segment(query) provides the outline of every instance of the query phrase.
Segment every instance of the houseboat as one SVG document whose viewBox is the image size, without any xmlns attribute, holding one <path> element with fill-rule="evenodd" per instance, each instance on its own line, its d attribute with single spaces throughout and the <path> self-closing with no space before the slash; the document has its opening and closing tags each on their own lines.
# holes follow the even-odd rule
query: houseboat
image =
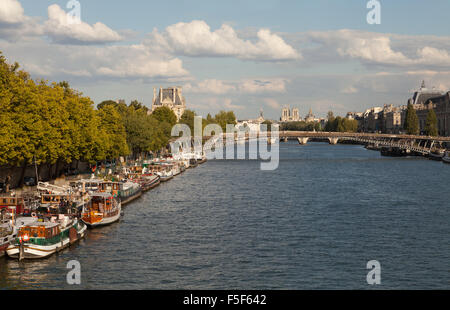
<svg viewBox="0 0 450 310">
<path fill-rule="evenodd" d="M 162 163 L 155 163 L 151 165 L 148 165 L 147 169 L 152 173 L 157 175 L 160 176 L 160 180 L 161 182 L 165 182 L 173 178 L 173 166 L 172 164 Z"/>
<path fill-rule="evenodd" d="M 76 218 L 72 218 L 61 214 L 50 219 L 40 219 L 32 223 L 26 224 L 19 229 L 17 236 L 11 243 L 7 249 L 8 256 L 12 258 L 25 259 L 34 259 L 47 257 L 69 246 L 85 236 L 86 230 L 86 225 L 81 222 Z"/>
<path fill-rule="evenodd" d="M 101 182 L 99 192 L 105 192 L 110 193 L 114 196 L 120 198 L 121 204 L 123 206 L 128 203 L 136 199 L 142 195 L 142 189 L 140 185 L 136 183 L 129 181 L 122 182 L 106 181 Z"/>
<path fill-rule="evenodd" d="M 83 208 L 81 215 L 81 220 L 87 225 L 91 227 L 106 225 L 113 223 L 119 220 L 121 212 L 121 203 L 119 199 L 113 196 L 113 194 L 109 192 L 99 192 L 91 195 L 91 199 Z"/>
</svg>

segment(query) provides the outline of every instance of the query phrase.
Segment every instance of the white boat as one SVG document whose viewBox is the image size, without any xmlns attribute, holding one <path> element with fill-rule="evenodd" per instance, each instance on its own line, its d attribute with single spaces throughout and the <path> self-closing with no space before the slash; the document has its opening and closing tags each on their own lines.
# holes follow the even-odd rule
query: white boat
<svg viewBox="0 0 450 310">
<path fill-rule="evenodd" d="M 25 225 L 20 228 L 18 232 L 17 237 L 10 245 L 7 250 L 8 256 L 12 258 L 25 259 L 34 259 L 47 257 L 69 246 L 85 236 L 87 226 L 77 219 L 62 215 L 58 215 L 58 217 L 52 217 L 50 221 L 41 219 Z"/>
</svg>

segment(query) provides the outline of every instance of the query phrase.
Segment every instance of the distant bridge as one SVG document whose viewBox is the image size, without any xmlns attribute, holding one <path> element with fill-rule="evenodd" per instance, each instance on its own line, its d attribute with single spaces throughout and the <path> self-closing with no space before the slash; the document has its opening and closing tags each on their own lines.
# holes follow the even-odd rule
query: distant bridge
<svg viewBox="0 0 450 310">
<path fill-rule="evenodd" d="M 432 148 L 435 146 L 450 142 L 450 137 L 441 137 L 421 136 L 415 135 L 393 134 L 363 133 L 321 132 L 312 132 L 290 131 L 280 131 L 279 136 L 281 141 L 286 141 L 289 139 L 297 139 L 300 144 L 304 145 L 311 139 L 319 139 L 328 140 L 330 144 L 336 144 L 340 141 L 354 141 L 359 143 L 370 144 L 377 146 L 381 146 L 397 148 L 411 151 L 423 154 L 429 154 Z"/>
<path fill-rule="evenodd" d="M 371 144 L 375 146 L 398 148 L 403 150 L 407 150 L 425 155 L 429 154 L 433 147 L 441 147 L 446 143 L 450 144 L 450 137 L 439 137 L 412 135 L 398 134 L 359 133 L 343 132 L 317 132 L 295 131 L 278 131 L 278 136 L 281 141 L 286 141 L 294 139 L 298 141 L 300 145 L 306 145 L 308 141 L 318 139 L 327 141 L 331 144 L 335 145 L 340 141 L 353 141 L 362 144 Z M 242 143 L 249 139 L 249 133 L 239 137 L 236 133 L 222 134 L 223 143 L 227 144 L 231 139 L 232 143 Z M 218 138 L 211 136 L 204 136 L 202 140 L 213 145 Z M 271 138 L 271 132 L 260 132 L 259 138 L 266 136 Z M 207 141 L 212 138 L 212 141 Z"/>
</svg>

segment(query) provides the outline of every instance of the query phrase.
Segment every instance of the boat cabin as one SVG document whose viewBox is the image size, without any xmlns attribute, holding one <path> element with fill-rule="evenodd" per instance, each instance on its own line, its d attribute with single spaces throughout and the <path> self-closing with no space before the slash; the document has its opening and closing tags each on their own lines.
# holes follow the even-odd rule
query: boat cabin
<svg viewBox="0 0 450 310">
<path fill-rule="evenodd" d="M 16 214 L 23 214 L 24 212 L 24 201 L 22 197 L 8 196 L 0 196 L 0 212 L 12 213 L 14 209 Z"/>
<path fill-rule="evenodd" d="M 20 228 L 18 235 L 18 237 L 25 241 L 29 240 L 32 241 L 31 238 L 40 238 L 49 239 L 59 235 L 60 231 L 60 227 L 59 223 L 46 222 L 42 221 L 38 221 L 27 225 Z"/>
</svg>

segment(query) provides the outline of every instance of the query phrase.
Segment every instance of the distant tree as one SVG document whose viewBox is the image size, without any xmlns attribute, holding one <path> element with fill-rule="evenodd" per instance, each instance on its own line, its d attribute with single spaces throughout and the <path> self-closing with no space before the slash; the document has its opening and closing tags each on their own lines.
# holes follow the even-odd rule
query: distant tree
<svg viewBox="0 0 450 310">
<path fill-rule="evenodd" d="M 160 107 L 156 109 L 155 109 L 152 114 L 153 117 L 160 122 L 165 122 L 173 126 L 177 123 L 177 118 L 173 111 L 170 108 L 166 107 Z"/>
<path fill-rule="evenodd" d="M 132 100 L 129 106 L 129 107 L 134 109 L 135 110 L 141 110 L 145 113 L 149 112 L 148 111 L 148 108 L 145 106 L 140 102 L 136 100 Z"/>
<path fill-rule="evenodd" d="M 181 124 L 185 124 L 189 126 L 192 136 L 194 133 L 194 123 L 196 114 L 194 111 L 190 110 L 185 110 L 185 111 L 181 117 L 179 123 Z"/>
<path fill-rule="evenodd" d="M 233 111 L 227 111 L 229 112 L 224 111 L 220 111 L 219 113 L 215 115 L 215 117 L 214 121 L 221 127 L 224 132 L 226 131 L 227 124 L 237 125 L 236 117 Z"/>
<path fill-rule="evenodd" d="M 418 135 L 419 133 L 419 121 L 415 110 L 412 104 L 408 102 L 408 104 L 404 126 L 404 128 L 408 134 L 413 135 Z"/>
<path fill-rule="evenodd" d="M 438 136 L 437 119 L 436 115 L 433 109 L 430 109 L 428 112 L 426 122 L 425 131 L 428 136 Z"/>
</svg>

